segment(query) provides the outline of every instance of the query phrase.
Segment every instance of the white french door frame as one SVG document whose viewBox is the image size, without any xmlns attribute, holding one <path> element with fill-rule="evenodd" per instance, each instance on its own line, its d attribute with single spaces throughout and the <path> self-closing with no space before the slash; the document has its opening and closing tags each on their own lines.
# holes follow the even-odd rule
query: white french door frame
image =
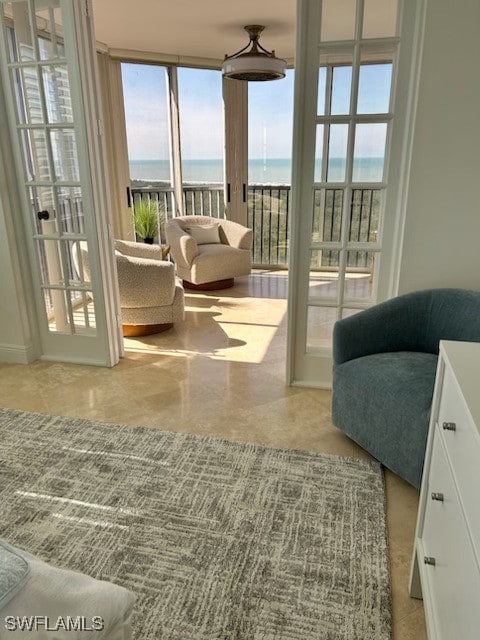
<svg viewBox="0 0 480 640">
<path fill-rule="evenodd" d="M 309 300 L 310 251 L 312 247 L 312 220 L 315 188 L 335 188 L 337 183 L 327 183 L 323 174 L 321 183 L 314 182 L 316 137 L 317 125 L 324 120 L 317 115 L 318 83 L 322 0 L 297 0 L 297 41 L 294 109 L 294 130 L 292 176 L 292 215 L 290 231 L 290 245 L 287 356 L 287 383 L 292 385 L 331 388 L 332 349 L 307 350 L 307 315 Z M 398 31 L 400 38 L 394 58 L 390 114 L 385 114 L 386 122 L 394 121 L 388 130 L 383 183 L 369 183 L 368 188 L 384 188 L 383 217 L 380 223 L 380 240 L 378 245 L 353 247 L 376 252 L 375 269 L 379 275 L 369 302 L 348 304 L 349 307 L 362 308 L 396 295 L 408 180 L 409 160 L 411 151 L 425 13 L 425 0 L 399 0 Z M 360 29 L 363 12 L 363 0 L 357 0 L 356 37 L 351 43 L 354 54 L 350 114 L 355 113 L 354 107 L 358 91 L 358 76 L 360 48 L 362 44 Z M 339 187 L 344 188 L 342 226 L 342 237 L 345 241 L 351 190 L 351 160 L 347 165 L 346 180 Z M 369 121 L 379 122 L 379 118 L 360 117 L 356 114 L 334 119 L 340 123 L 343 119 L 350 124 L 347 146 L 347 159 L 353 152 L 354 122 Z M 343 249 L 342 254 L 346 254 L 346 245 L 339 243 L 338 248 L 329 242 L 329 249 Z M 339 264 L 339 275 L 345 272 L 345 255 Z M 327 43 L 327 47 L 335 47 L 335 43 Z M 326 161 L 324 136 L 324 167 Z"/>
<path fill-rule="evenodd" d="M 31 285 L 35 300 L 36 316 L 34 324 L 41 359 L 105 366 L 114 366 L 123 353 L 117 276 L 113 250 L 112 228 L 108 218 L 109 200 L 107 171 L 104 158 L 100 96 L 96 73 L 96 53 L 90 0 L 59 0 L 58 4 L 62 13 L 63 44 L 65 48 L 65 62 L 68 69 L 80 179 L 88 256 L 91 274 L 91 288 L 95 303 L 95 335 L 83 335 L 71 329 L 70 333 L 50 330 L 44 300 L 34 237 L 31 208 L 27 195 L 28 182 L 25 175 L 20 142 L 14 98 L 13 81 L 10 76 L 10 68 L 20 67 L 22 63 L 8 64 L 4 54 L 0 65 L 1 79 L 5 95 L 8 126 L 16 171 L 15 189 L 22 206 L 25 237 L 23 239 L 28 251 L 28 272 L 25 277 Z M 30 66 L 41 68 L 36 29 L 36 25 L 30 25 L 32 42 L 37 54 Z M 42 111 L 45 118 L 46 110 L 42 81 L 39 75 L 40 93 L 43 102 Z M 36 16 L 34 1 L 27 0 L 30 16 Z M 0 44 L 5 52 L 7 44 L 3 42 L 6 32 L 2 29 Z M 62 263 L 65 268 L 65 257 L 62 250 Z M 50 290 L 63 288 L 47 285 Z M 49 158 L 53 171 L 53 158 Z M 17 243 L 23 240 L 16 236 Z M 64 241 L 71 241 L 65 235 Z M 69 306 L 70 322 L 72 314 Z"/>
<path fill-rule="evenodd" d="M 180 113 L 177 66 L 167 66 L 168 90 L 168 105 L 170 153 L 171 179 L 171 183 L 173 187 L 174 199 L 174 210 L 175 216 L 184 216 L 183 181 L 182 156 L 180 132 Z"/>
</svg>

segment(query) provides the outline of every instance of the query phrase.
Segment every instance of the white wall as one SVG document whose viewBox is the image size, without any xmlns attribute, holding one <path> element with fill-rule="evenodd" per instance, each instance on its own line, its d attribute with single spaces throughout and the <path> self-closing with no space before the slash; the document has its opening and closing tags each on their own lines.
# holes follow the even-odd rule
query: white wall
<svg viewBox="0 0 480 640">
<path fill-rule="evenodd" d="M 28 325 L 25 327 L 25 318 L 19 296 L 19 285 L 20 275 L 13 259 L 10 249 L 1 195 L 5 196 L 5 190 L 0 196 L 0 329 L 0 362 L 6 362 L 27 363 L 34 358 L 33 348 L 28 333 Z"/>
<path fill-rule="evenodd" d="M 23 225 L 17 191 L 16 181 L 8 135 L 0 136 L 0 362 L 25 363 L 32 362 L 39 354 L 35 336 L 32 331 L 34 311 L 25 252 L 20 242 L 23 236 Z M 0 131 L 4 132 L 9 129 L 3 97 L 0 91 Z M 21 250 L 17 251 L 17 243 Z"/>
<path fill-rule="evenodd" d="M 408 191 L 406 222 L 399 283 L 399 293 L 423 288 L 447 286 L 480 289 L 480 37 L 480 0 L 463 0 L 457 3 L 450 0 L 428 0 L 426 25 L 410 179 Z"/>
</svg>

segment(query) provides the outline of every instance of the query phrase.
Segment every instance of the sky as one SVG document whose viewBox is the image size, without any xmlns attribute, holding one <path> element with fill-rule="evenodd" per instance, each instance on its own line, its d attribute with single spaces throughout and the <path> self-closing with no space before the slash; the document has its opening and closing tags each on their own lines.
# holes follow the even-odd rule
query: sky
<svg viewBox="0 0 480 640">
<path fill-rule="evenodd" d="M 158 66 L 124 63 L 122 69 L 129 156 L 129 160 L 169 159 L 166 68 Z M 217 159 L 223 157 L 223 107 L 220 71 L 178 68 L 182 159 Z M 279 81 L 249 83 L 249 158 L 290 158 L 292 141 L 294 71 L 288 70 L 285 79 Z M 392 67 L 389 63 L 361 66 L 359 81 L 358 113 L 376 113 L 388 111 Z M 354 153 L 359 157 L 380 157 L 384 154 L 386 129 L 384 125 L 358 125 Z M 332 89 L 332 114 L 348 113 L 350 97 L 351 67 L 345 66 L 335 68 Z M 335 125 L 330 131 L 330 156 L 341 157 L 346 153 L 347 125 Z M 325 72 L 320 72 L 318 114 L 324 114 Z M 321 149 L 322 132 L 320 126 L 317 135 L 317 150 Z"/>
</svg>

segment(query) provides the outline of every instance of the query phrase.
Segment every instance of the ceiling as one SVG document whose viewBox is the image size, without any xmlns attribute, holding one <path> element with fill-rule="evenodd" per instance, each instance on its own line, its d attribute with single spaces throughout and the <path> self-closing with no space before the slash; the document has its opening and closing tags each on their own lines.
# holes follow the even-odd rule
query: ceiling
<svg viewBox="0 0 480 640">
<path fill-rule="evenodd" d="M 111 49 L 117 49 L 168 54 L 184 57 L 189 56 L 222 60 L 226 54 L 232 54 L 247 44 L 249 38 L 242 28 L 248 24 L 261 24 L 267 26 L 259 41 L 268 50 L 275 49 L 277 56 L 293 60 L 295 44 L 295 22 L 296 0 L 242 0 L 236 3 L 229 0 L 127 0 L 93 0 L 96 39 Z"/>
</svg>

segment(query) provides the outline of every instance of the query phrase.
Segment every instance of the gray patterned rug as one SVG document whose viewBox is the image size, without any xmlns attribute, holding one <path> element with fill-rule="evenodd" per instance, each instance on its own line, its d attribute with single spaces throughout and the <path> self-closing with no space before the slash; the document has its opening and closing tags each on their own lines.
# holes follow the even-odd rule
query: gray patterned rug
<svg viewBox="0 0 480 640">
<path fill-rule="evenodd" d="M 136 593 L 135 639 L 149 640 L 388 640 L 391 636 L 390 596 L 382 472 L 377 463 L 326 455 L 228 442 L 218 439 L 6 410 L 0 410 L 0 534 L 13 544 L 41 556 L 44 560 L 124 585 Z"/>
</svg>

